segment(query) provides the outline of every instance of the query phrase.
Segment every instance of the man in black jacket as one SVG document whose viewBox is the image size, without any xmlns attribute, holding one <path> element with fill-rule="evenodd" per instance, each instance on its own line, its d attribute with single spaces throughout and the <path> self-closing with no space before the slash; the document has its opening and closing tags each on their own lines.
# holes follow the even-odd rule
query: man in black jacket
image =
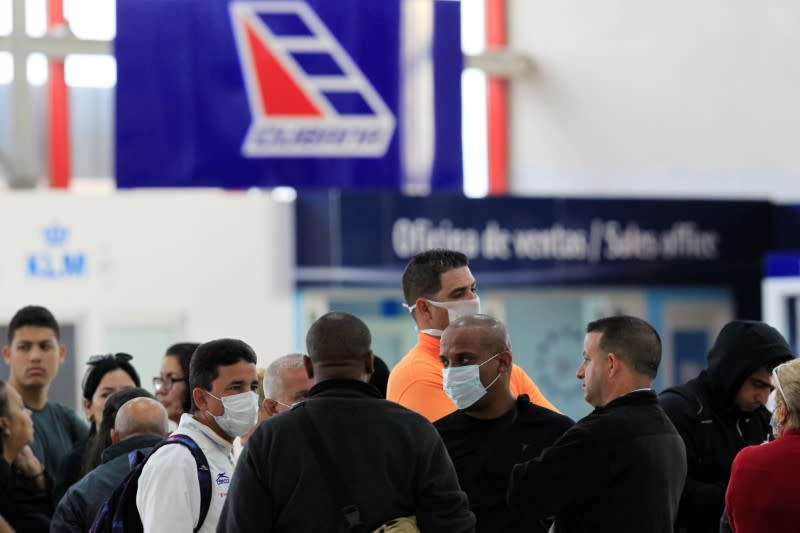
<svg viewBox="0 0 800 533">
<path fill-rule="evenodd" d="M 512 363 L 511 343 L 505 325 L 490 316 L 478 314 L 460 318 L 450 324 L 441 336 L 441 346 L 445 389 L 460 409 L 435 422 L 455 466 L 461 486 L 468 495 L 471 508 L 477 519 L 477 531 L 487 533 L 546 532 L 547 526 L 525 517 L 523 513 L 507 508 L 506 497 L 510 473 L 515 464 L 537 457 L 544 448 L 553 444 L 574 423 L 570 418 L 530 402 L 527 395 L 513 396 L 510 386 Z"/>
<path fill-rule="evenodd" d="M 306 370 L 315 383 L 305 401 L 287 412 L 266 420 L 253 433 L 238 462 L 218 527 L 219 532 L 267 532 L 338 531 L 345 521 L 343 507 L 353 506 L 347 514 L 369 532 L 392 519 L 415 514 L 420 531 L 458 533 L 474 531 L 475 517 L 469 510 L 466 496 L 460 489 L 452 463 L 436 430 L 425 418 L 401 406 L 382 399 L 377 389 L 367 383 L 374 367 L 370 332 L 362 321 L 348 313 L 328 313 L 313 323 L 307 335 Z M 306 436 L 306 430 L 318 433 L 320 438 L 312 443 Z M 333 459 L 329 462 L 319 455 L 323 451 Z M 332 478 L 340 477 L 341 488 Z"/>
<path fill-rule="evenodd" d="M 685 449 L 679 435 L 659 405 L 655 392 L 649 388 L 660 364 L 661 344 L 657 332 L 648 324 L 639 318 L 620 316 L 602 319 L 589 324 L 584 342 L 583 362 L 576 373 L 583 383 L 584 398 L 596 409 L 570 429 L 552 446 L 545 449 L 539 457 L 516 466 L 512 473 L 509 495 L 509 505 L 540 518 L 555 516 L 554 532 L 668 533 L 672 530 L 686 473 Z"/>
<path fill-rule="evenodd" d="M 113 394 L 108 400 L 104 409 L 103 427 L 100 431 L 108 431 L 108 427 L 114 427 L 111 431 L 112 445 L 104 450 L 101 464 L 79 481 L 69 488 L 59 503 L 51 523 L 51 531 L 61 533 L 72 532 L 76 533 L 88 531 L 101 508 L 113 491 L 122 481 L 130 470 L 128 457 L 129 453 L 138 450 L 145 454 L 156 444 L 164 438 L 168 431 L 168 415 L 162 404 L 142 389 L 126 389 Z M 120 405 L 117 399 L 131 398 Z"/>
<path fill-rule="evenodd" d="M 724 326 L 708 354 L 708 367 L 695 378 L 683 385 L 665 390 L 661 393 L 660 402 L 685 441 L 688 463 L 688 475 L 681 501 L 676 531 L 692 533 L 719 532 L 719 521 L 724 508 L 724 498 L 733 459 L 744 446 L 763 443 L 772 435 L 769 424 L 770 414 L 765 405 L 772 388 L 771 369 L 793 357 L 790 347 L 779 332 L 765 323 L 752 321 L 733 321 Z"/>
</svg>

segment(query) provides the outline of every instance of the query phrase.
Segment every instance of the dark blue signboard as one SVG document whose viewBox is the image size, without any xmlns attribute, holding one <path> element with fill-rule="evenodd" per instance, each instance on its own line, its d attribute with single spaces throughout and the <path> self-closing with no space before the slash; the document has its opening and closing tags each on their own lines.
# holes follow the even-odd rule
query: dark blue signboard
<svg viewBox="0 0 800 533">
<path fill-rule="evenodd" d="M 460 78 L 463 65 L 460 43 L 460 5 L 452 1 L 412 2 L 401 0 L 117 0 L 116 176 L 119 187 L 155 187 L 208 186 L 234 188 L 287 185 L 299 188 L 351 188 L 417 191 L 462 189 Z"/>
<path fill-rule="evenodd" d="M 772 226 L 772 205 L 764 201 L 620 200 L 493 198 L 474 200 L 454 195 L 432 195 L 423 199 L 391 194 L 346 193 L 313 194 L 300 194 L 296 205 L 298 282 L 302 284 L 326 283 L 398 285 L 402 270 L 412 255 L 431 248 L 450 248 L 466 252 L 482 285 L 610 283 L 739 283 L 747 279 L 757 284 L 761 277 L 762 257 L 771 244 Z"/>
</svg>

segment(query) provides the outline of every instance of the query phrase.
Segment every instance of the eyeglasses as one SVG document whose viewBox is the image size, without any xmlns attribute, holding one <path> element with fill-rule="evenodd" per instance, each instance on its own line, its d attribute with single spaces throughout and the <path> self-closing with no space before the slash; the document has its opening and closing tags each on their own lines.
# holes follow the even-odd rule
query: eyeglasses
<svg viewBox="0 0 800 533">
<path fill-rule="evenodd" d="M 788 363 L 784 363 L 777 366 L 772 370 L 772 376 L 778 391 L 783 401 L 786 405 L 788 411 L 788 404 L 786 395 L 784 393 L 780 382 L 778 369 Z"/>
<path fill-rule="evenodd" d="M 121 353 L 110 353 L 99 355 L 94 355 L 89 358 L 86 363 L 88 367 L 82 380 L 81 388 L 85 390 L 88 379 L 97 365 L 105 361 L 130 362 L 133 358 L 133 356 L 129 354 L 120 352 Z"/>
<path fill-rule="evenodd" d="M 101 355 L 93 355 L 88 359 L 86 364 L 92 366 L 106 360 L 115 360 L 123 362 L 127 362 L 132 360 L 133 356 L 129 354 L 120 352 L 121 353 L 109 353 Z"/>
<path fill-rule="evenodd" d="M 163 378 L 159 377 L 155 377 L 151 380 L 156 391 L 162 390 L 167 391 L 171 390 L 174 384 L 180 382 L 188 382 L 188 378 L 177 378 L 170 375 L 168 375 Z"/>
</svg>

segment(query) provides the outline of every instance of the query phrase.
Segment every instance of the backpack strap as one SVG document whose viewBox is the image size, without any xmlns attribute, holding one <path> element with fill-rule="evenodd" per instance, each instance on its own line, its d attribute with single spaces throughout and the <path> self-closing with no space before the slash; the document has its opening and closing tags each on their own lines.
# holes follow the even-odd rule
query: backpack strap
<svg viewBox="0 0 800 533">
<path fill-rule="evenodd" d="M 336 467 L 337 463 L 333 459 L 325 446 L 321 435 L 315 426 L 306 408 L 307 401 L 302 403 L 292 411 L 297 413 L 301 428 L 305 436 L 306 443 L 311 447 L 319 465 L 329 491 L 332 495 L 336 505 L 341 512 L 348 532 L 353 533 L 365 533 L 365 526 L 361 521 L 360 512 L 351 493 L 344 481 L 340 470 Z"/>
<path fill-rule="evenodd" d="M 159 443 L 152 451 L 150 455 L 162 446 L 169 444 L 180 444 L 189 449 L 195 461 L 197 468 L 197 473 L 201 496 L 200 511 L 197 527 L 193 528 L 195 533 L 201 528 L 210 508 L 212 488 L 210 470 L 207 460 L 204 453 L 192 438 L 183 434 L 172 434 Z"/>
</svg>

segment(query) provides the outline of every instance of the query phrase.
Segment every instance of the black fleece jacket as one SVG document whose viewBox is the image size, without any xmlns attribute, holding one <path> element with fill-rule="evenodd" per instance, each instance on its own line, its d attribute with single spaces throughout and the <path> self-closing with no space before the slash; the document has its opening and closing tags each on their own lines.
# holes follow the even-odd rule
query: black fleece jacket
<svg viewBox="0 0 800 533">
<path fill-rule="evenodd" d="M 736 407 L 735 398 L 746 378 L 761 367 L 769 369 L 793 357 L 790 347 L 778 331 L 765 323 L 752 321 L 732 321 L 723 328 L 709 352 L 707 369 L 685 384 L 662 391 L 659 401 L 685 442 L 688 464 L 687 480 L 681 501 L 676 531 L 695 533 L 717 532 L 724 507 L 724 498 L 733 459 L 744 446 L 763 443 L 771 434 L 769 424 L 770 412 L 763 406 L 753 412 L 742 412 Z"/>
<path fill-rule="evenodd" d="M 573 426 L 552 446 L 545 449 L 539 457 L 513 467 L 509 492 L 509 505 L 519 511 L 538 518 L 555 517 L 555 533 L 591 532 L 596 533 L 671 533 L 686 472 L 685 450 L 679 435 L 659 405 L 655 393 L 650 389 L 628 393 L 596 409 Z"/>
<path fill-rule="evenodd" d="M 343 515 L 336 506 L 336 489 L 328 486 L 318 459 L 304 437 L 300 419 L 303 409 L 309 415 L 359 509 L 366 531 L 371 531 L 391 519 L 415 514 L 421 532 L 474 533 L 475 517 L 470 511 L 465 493 L 460 489 L 454 468 L 439 434 L 425 418 L 395 403 L 382 399 L 377 388 L 362 382 L 350 380 L 328 380 L 313 386 L 304 404 L 264 421 L 251 436 L 238 461 L 218 526 L 218 532 L 325 532 L 338 531 L 337 523 Z"/>
</svg>

